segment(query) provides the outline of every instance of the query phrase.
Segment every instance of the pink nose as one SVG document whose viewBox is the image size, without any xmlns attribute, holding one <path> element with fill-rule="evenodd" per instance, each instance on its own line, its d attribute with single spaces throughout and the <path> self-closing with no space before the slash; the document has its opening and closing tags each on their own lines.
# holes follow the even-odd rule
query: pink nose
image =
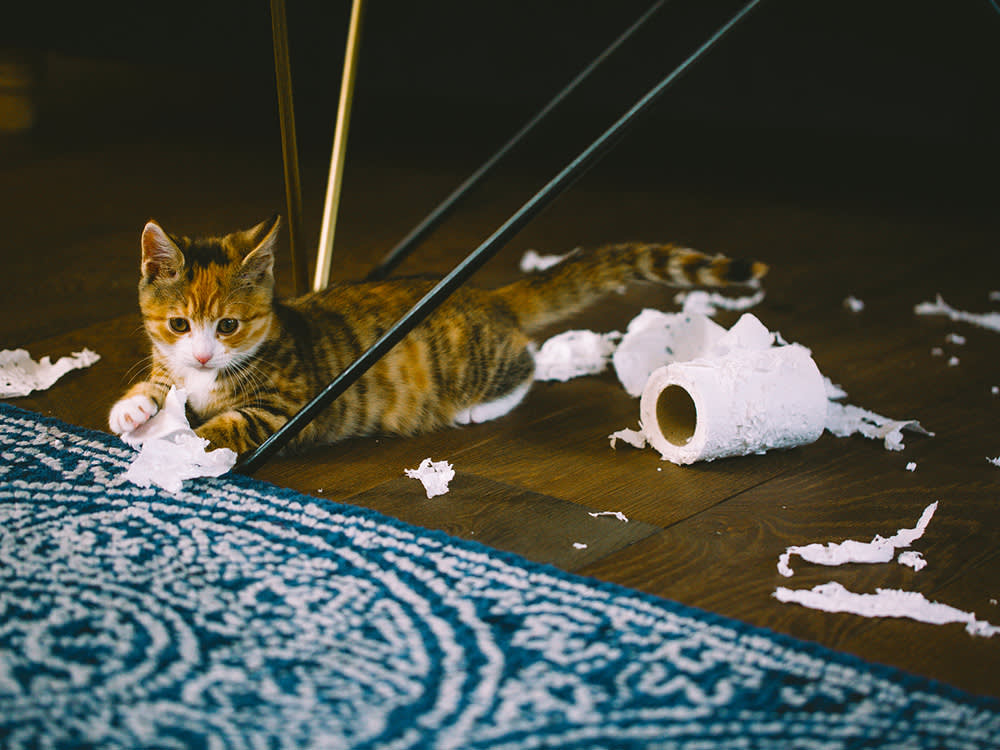
<svg viewBox="0 0 1000 750">
<path fill-rule="evenodd" d="M 211 354 L 195 354 L 195 359 L 203 365 L 207 363 L 211 358 Z"/>
</svg>

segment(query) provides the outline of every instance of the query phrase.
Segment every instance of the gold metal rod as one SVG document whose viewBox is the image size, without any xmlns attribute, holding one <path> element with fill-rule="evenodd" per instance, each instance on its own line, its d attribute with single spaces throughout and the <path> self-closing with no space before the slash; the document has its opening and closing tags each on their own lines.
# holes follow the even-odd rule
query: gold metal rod
<svg viewBox="0 0 1000 750">
<path fill-rule="evenodd" d="M 353 0 L 341 84 L 337 118 L 318 251 L 312 290 L 317 291 L 324 289 L 329 284 L 334 239 L 342 185 L 348 132 L 360 41 L 360 31 L 363 0 Z"/>
<path fill-rule="evenodd" d="M 301 185 L 295 124 L 285 4 L 285 0 L 271 0 L 270 5 L 276 79 L 276 86 L 279 114 L 286 199 L 286 209 L 292 265 L 292 275 L 295 295 L 305 293 L 308 289 L 308 262 L 301 242 L 302 208 Z"/>
</svg>

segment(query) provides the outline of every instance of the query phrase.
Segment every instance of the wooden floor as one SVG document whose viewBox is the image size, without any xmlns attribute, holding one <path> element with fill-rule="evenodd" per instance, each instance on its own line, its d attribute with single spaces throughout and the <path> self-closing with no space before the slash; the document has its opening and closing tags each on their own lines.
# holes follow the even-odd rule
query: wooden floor
<svg viewBox="0 0 1000 750">
<path fill-rule="evenodd" d="M 642 128 L 534 222 L 474 279 L 485 286 L 513 279 L 525 248 L 551 252 L 624 239 L 677 240 L 703 249 L 756 257 L 772 265 L 765 301 L 754 311 L 769 328 L 809 347 L 822 371 L 847 390 L 850 402 L 892 417 L 919 419 L 935 437 L 908 436 L 904 452 L 888 452 L 875 441 L 826 435 L 809 447 L 682 468 L 660 461 L 656 452 L 609 448 L 608 433 L 637 423 L 638 407 L 610 373 L 563 383 L 539 383 L 517 411 L 493 423 L 417 437 L 352 440 L 299 457 L 274 459 L 257 473 L 265 480 L 333 501 L 356 504 L 589 576 L 611 581 L 923 674 L 975 692 L 1000 696 L 1000 639 L 973 638 L 963 627 L 815 612 L 773 599 L 777 585 L 811 586 L 831 579 L 864 593 L 880 587 L 911 589 L 1000 625 L 1000 470 L 985 460 L 1000 453 L 1000 395 L 1000 333 L 914 314 L 914 305 L 939 293 L 958 308 L 982 312 L 1000 307 L 987 293 L 1000 288 L 1000 216 L 995 164 L 955 147 L 766 134 L 658 132 Z M 262 96 L 265 125 L 248 134 L 225 125 L 208 100 L 172 100 L 170 118 L 141 92 L 154 90 L 167 99 L 186 89 L 183 75 L 55 58 L 50 67 L 46 116 L 34 133 L 0 139 L 1 336 L 4 348 L 26 347 L 36 358 L 90 347 L 103 357 L 93 368 L 67 376 L 50 390 L 12 403 L 86 427 L 103 429 L 110 404 L 139 371 L 145 352 L 136 305 L 139 230 L 151 215 L 178 233 L 218 231 L 252 224 L 284 206 L 280 154 L 268 96 Z M 335 277 L 357 278 L 500 143 L 493 131 L 470 132 L 458 122 L 455 133 L 415 131 L 395 136 L 358 134 L 352 144 L 338 234 Z M 491 232 L 573 155 L 561 138 L 550 135 L 514 159 L 400 270 L 443 272 Z M 941 504 L 925 536 L 916 545 L 929 563 L 920 573 L 896 564 L 823 568 L 800 563 L 791 582 L 776 572 L 777 556 L 789 545 L 888 535 L 913 524 L 932 500 Z M 671 292 L 646 287 L 609 301 L 562 326 L 620 331 L 644 307 L 675 310 Z M 327 167 L 325 142 L 303 152 L 306 240 L 315 244 Z M 450 460 L 457 473 L 449 494 L 430 500 L 403 472 L 427 457 Z M 863 313 L 848 312 L 842 300 L 852 293 L 866 303 Z M 587 513 L 623 511 L 629 523 Z M 289 290 L 290 265 L 278 268 L 283 290 Z M 604 121 L 576 131 L 584 143 Z M 964 346 L 945 342 L 950 331 L 967 337 Z"/>
</svg>

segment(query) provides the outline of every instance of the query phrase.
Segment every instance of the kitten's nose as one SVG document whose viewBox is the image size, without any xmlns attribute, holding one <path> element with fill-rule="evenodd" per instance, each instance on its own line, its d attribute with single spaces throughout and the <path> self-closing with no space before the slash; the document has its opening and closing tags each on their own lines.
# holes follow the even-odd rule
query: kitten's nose
<svg viewBox="0 0 1000 750">
<path fill-rule="evenodd" d="M 196 353 L 194 355 L 195 359 L 201 364 L 204 365 L 211 359 L 211 354 Z"/>
</svg>

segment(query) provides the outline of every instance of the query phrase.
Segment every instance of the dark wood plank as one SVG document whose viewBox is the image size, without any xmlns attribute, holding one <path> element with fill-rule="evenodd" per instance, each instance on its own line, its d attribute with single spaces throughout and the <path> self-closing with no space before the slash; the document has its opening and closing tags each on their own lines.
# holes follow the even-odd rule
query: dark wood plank
<svg viewBox="0 0 1000 750">
<path fill-rule="evenodd" d="M 456 466 L 456 474 L 446 494 L 427 498 L 421 482 L 410 478 L 395 479 L 348 498 L 347 502 L 371 508 L 418 526 L 437 529 L 568 570 L 574 570 L 600 559 L 656 532 L 657 528 L 633 519 L 624 522 L 614 517 L 591 517 L 591 510 L 578 504 L 528 491 L 465 472 Z"/>
</svg>

